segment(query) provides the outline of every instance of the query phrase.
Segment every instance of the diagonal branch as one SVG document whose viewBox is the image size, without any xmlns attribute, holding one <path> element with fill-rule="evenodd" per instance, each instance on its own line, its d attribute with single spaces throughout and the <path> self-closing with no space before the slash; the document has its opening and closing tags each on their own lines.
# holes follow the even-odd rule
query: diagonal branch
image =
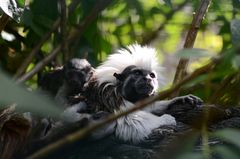
<svg viewBox="0 0 240 159">
<path fill-rule="evenodd" d="M 16 80 L 16 84 L 17 82 L 18 84 L 27 80 L 31 78 L 32 77 L 45 66 L 54 58 L 55 58 L 58 53 L 59 53 L 61 49 L 61 45 L 58 45 L 51 53 L 38 63 L 35 66 L 32 70 L 22 76 Z"/>
<path fill-rule="evenodd" d="M 193 48 L 194 43 L 197 35 L 197 33 L 199 29 L 205 14 L 208 8 L 211 1 L 212 0 L 202 0 L 200 5 L 196 13 L 196 14 L 193 19 L 191 26 L 189 30 L 185 41 L 184 48 Z M 181 58 L 177 67 L 177 68 L 174 79 L 173 83 L 177 83 L 181 80 L 182 80 L 185 75 L 189 60 L 190 59 L 182 58 Z M 177 96 L 178 92 L 177 90 L 176 93 L 175 92 L 174 96 Z"/>
<path fill-rule="evenodd" d="M 69 35 L 66 40 L 70 43 L 76 39 L 80 37 L 89 24 L 93 22 L 100 12 L 106 8 L 112 1 L 113 0 L 99 0 L 98 3 L 96 3 L 94 8 L 90 11 L 89 15 L 84 19 L 82 23 L 78 28 L 77 30 L 73 30 Z M 62 45 L 63 44 L 58 44 L 54 50 L 50 54 L 37 64 L 36 65 L 33 69 L 19 78 L 18 78 L 16 83 L 21 83 L 31 78 L 32 77 L 44 67 L 54 58 L 56 57 L 56 55 L 60 52 Z"/>
<path fill-rule="evenodd" d="M 47 39 L 48 40 L 53 32 L 57 29 L 60 24 L 60 18 L 59 18 L 54 22 L 53 26 L 50 31 L 45 34 L 37 44 L 32 50 L 29 54 L 27 58 L 23 61 L 21 66 L 20 67 L 17 71 L 14 77 L 14 78 L 18 78 L 19 77 L 24 73 L 28 66 L 32 61 L 35 56 L 39 51 L 44 43 L 45 43 Z"/>
<path fill-rule="evenodd" d="M 171 88 L 159 93 L 159 94 L 153 97 L 150 97 L 142 101 L 136 103 L 135 106 L 125 111 L 118 112 L 115 114 L 113 114 L 108 117 L 104 120 L 99 122 L 100 123 L 90 125 L 87 127 L 78 131 L 68 135 L 61 139 L 41 149 L 32 155 L 27 158 L 28 159 L 38 159 L 43 158 L 51 153 L 53 153 L 60 148 L 73 144 L 77 141 L 81 139 L 82 139 L 93 131 L 117 119 L 138 110 L 143 108 L 152 103 L 158 100 L 164 99 L 180 88 L 183 85 L 201 75 L 213 69 L 215 65 L 219 63 L 221 61 L 222 57 L 214 59 L 213 58 L 212 62 L 196 70 L 191 74 L 186 77 L 181 81 L 177 84 L 172 86 Z"/>
<path fill-rule="evenodd" d="M 44 35 L 43 35 L 41 39 L 37 44 L 32 50 L 29 54 L 27 58 L 23 61 L 21 66 L 20 67 L 17 71 L 14 77 L 15 79 L 20 77 L 25 71 L 29 65 L 32 61 L 33 59 L 39 51 L 44 43 L 50 38 L 52 33 L 59 27 L 61 20 L 60 16 L 54 23 L 51 29 Z M 68 8 L 69 12 L 70 15 L 74 10 L 78 3 L 80 3 L 80 1 L 78 0 L 74 0 L 69 6 Z"/>
</svg>

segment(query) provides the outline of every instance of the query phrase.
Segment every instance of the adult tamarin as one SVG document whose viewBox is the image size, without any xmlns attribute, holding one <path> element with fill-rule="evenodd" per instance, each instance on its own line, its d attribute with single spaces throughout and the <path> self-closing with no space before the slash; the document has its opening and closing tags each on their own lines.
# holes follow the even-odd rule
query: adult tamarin
<svg viewBox="0 0 240 159">
<path fill-rule="evenodd" d="M 158 63 L 156 50 L 146 46 L 142 46 L 135 44 L 122 49 L 118 50 L 113 54 L 108 57 L 106 61 L 101 64 L 95 71 L 95 77 L 90 81 L 85 93 L 87 100 L 87 106 L 93 108 L 93 112 L 104 111 L 114 113 L 117 111 L 123 111 L 133 106 L 136 102 L 153 95 L 157 92 L 160 83 L 162 83 L 163 77 L 161 72 L 162 68 Z M 118 119 L 115 129 L 115 136 L 124 141 L 129 141 L 133 143 L 138 143 L 147 138 L 151 134 L 153 130 L 163 125 L 176 125 L 175 117 L 164 113 L 165 110 L 177 103 L 183 103 L 187 102 L 193 105 L 201 104 L 202 100 L 192 95 L 188 95 L 186 96 L 179 97 L 166 101 L 159 101 L 154 103 L 143 109 Z M 158 116 L 153 114 L 161 113 L 164 115 Z"/>
</svg>

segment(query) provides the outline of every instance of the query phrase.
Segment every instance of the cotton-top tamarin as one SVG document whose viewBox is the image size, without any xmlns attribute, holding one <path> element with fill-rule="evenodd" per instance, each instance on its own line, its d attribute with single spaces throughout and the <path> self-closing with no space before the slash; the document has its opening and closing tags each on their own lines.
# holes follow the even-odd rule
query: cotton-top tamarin
<svg viewBox="0 0 240 159">
<path fill-rule="evenodd" d="M 161 84 L 163 79 L 162 68 L 158 62 L 157 53 L 155 49 L 145 46 L 141 46 L 136 43 L 125 48 L 118 50 L 107 58 L 100 66 L 96 68 L 95 77 L 89 83 L 87 89 L 86 87 L 85 95 L 87 99 L 87 106 L 92 107 L 94 112 L 103 111 L 114 113 L 117 111 L 122 111 L 130 108 L 137 102 L 155 94 L 159 88 L 159 84 Z M 118 119 L 115 129 L 115 135 L 120 139 L 128 142 L 139 143 L 145 139 L 147 139 L 154 129 L 164 125 L 176 125 L 175 117 L 164 113 L 165 110 L 177 103 L 189 103 L 192 105 L 198 105 L 202 103 L 201 99 L 192 95 L 186 95 L 188 96 L 177 97 L 167 101 L 158 101 L 150 105 L 144 109 L 140 110 Z M 162 112 L 161 116 L 153 115 L 160 112 Z"/>
<path fill-rule="evenodd" d="M 85 59 L 74 58 L 69 61 L 63 66 L 63 73 L 64 77 L 62 86 L 61 86 L 57 92 L 55 99 L 57 102 L 61 104 L 66 106 L 70 106 L 76 103 L 76 101 L 80 101 L 76 98 L 82 93 L 84 85 L 85 84 L 87 83 L 93 74 L 94 70 L 91 66 L 91 64 Z"/>
</svg>

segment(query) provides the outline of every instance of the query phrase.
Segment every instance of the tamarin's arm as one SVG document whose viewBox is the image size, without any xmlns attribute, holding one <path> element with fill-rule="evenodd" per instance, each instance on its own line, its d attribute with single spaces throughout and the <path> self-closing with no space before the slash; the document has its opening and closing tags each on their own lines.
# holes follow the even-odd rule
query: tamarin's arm
<svg viewBox="0 0 240 159">
<path fill-rule="evenodd" d="M 172 109 L 176 109 L 175 106 L 181 107 L 179 106 L 188 104 L 188 107 L 184 108 L 188 110 L 199 106 L 203 104 L 203 102 L 200 98 L 193 95 L 187 95 L 185 96 L 176 97 L 170 100 L 166 100 L 154 102 L 155 103 L 151 104 L 152 105 L 147 107 L 143 110 L 150 112 L 154 114 L 158 114 L 160 115 L 165 113 L 166 111 L 167 110 Z"/>
</svg>

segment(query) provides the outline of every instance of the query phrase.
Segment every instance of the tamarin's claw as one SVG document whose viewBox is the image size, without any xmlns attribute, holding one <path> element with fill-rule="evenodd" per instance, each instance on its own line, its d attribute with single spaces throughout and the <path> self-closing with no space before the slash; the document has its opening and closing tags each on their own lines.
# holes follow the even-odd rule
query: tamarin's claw
<svg viewBox="0 0 240 159">
<path fill-rule="evenodd" d="M 186 104 L 190 104 L 191 106 L 198 107 L 202 105 L 203 104 L 203 100 L 198 97 L 191 94 L 189 94 L 189 95 L 177 97 L 172 99 L 172 101 L 170 105 L 177 105 Z"/>
</svg>

